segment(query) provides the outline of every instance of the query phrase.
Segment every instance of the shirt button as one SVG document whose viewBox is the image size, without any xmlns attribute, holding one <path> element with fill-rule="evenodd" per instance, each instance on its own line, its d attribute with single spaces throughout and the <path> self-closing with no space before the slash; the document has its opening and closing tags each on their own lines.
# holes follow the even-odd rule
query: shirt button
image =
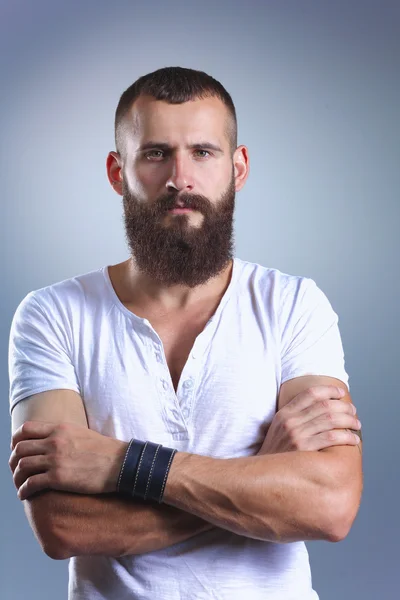
<svg viewBox="0 0 400 600">
<path fill-rule="evenodd" d="M 193 380 L 189 379 L 190 380 L 186 380 L 183 385 L 185 389 L 189 389 L 193 387 Z"/>
<path fill-rule="evenodd" d="M 183 409 L 182 413 L 185 419 L 189 416 L 189 410 L 190 409 L 186 408 L 184 409 Z"/>
<path fill-rule="evenodd" d="M 169 386 L 168 387 L 168 382 L 164 380 L 162 380 L 162 383 L 164 390 L 168 390 Z"/>
</svg>

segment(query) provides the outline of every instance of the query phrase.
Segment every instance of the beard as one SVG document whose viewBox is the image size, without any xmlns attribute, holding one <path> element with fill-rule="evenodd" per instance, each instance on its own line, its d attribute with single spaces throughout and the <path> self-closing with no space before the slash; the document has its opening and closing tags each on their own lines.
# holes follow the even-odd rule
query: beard
<svg viewBox="0 0 400 600">
<path fill-rule="evenodd" d="M 123 180 L 123 197 L 125 236 L 133 258 L 140 272 L 154 280 L 167 286 L 181 284 L 191 288 L 205 283 L 217 275 L 226 267 L 233 256 L 234 247 L 233 218 L 235 203 L 235 183 L 233 175 L 227 188 L 218 201 L 212 202 L 205 196 L 175 192 L 163 195 L 150 204 L 143 202 L 129 190 Z M 200 226 L 190 224 L 191 214 L 175 214 L 166 218 L 169 209 L 174 208 L 178 199 L 182 208 L 192 208 L 204 215 Z"/>
</svg>

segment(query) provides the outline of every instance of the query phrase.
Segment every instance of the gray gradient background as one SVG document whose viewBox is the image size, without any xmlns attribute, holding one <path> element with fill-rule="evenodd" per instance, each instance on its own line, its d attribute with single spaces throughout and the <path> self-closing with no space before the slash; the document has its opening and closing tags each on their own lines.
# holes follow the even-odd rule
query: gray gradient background
<svg viewBox="0 0 400 600">
<path fill-rule="evenodd" d="M 29 291 L 127 258 L 120 198 L 109 188 L 105 172 L 105 157 L 113 145 L 113 115 L 120 94 L 136 77 L 163 66 L 180 65 L 204 70 L 221 80 L 233 97 L 239 118 L 239 142 L 250 147 L 251 177 L 237 198 L 236 231 L 237 256 L 294 274 L 312 277 L 327 295 L 339 316 L 352 395 L 363 424 L 365 488 L 359 514 L 347 539 L 338 544 L 319 542 L 308 543 L 314 586 L 322 600 L 390 600 L 398 597 L 399 457 L 397 433 L 398 401 L 399 196 L 400 2 L 315 1 L 181 2 L 74 2 L 3 0 L 0 5 L 2 242 L 1 349 L 1 449 L 2 461 L 0 595 L 3 600 L 50 600 L 67 598 L 67 561 L 57 562 L 42 554 L 26 520 L 8 469 L 9 441 L 7 351 L 10 322 L 17 305 Z"/>
</svg>

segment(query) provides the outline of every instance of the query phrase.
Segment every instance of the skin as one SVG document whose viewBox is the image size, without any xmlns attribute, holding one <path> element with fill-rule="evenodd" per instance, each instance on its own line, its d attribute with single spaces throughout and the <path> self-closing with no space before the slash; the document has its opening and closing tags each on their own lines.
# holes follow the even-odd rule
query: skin
<svg viewBox="0 0 400 600">
<path fill-rule="evenodd" d="M 253 538 L 281 542 L 308 539 L 340 540 L 346 536 L 357 513 L 362 490 L 361 447 L 348 429 L 359 430 L 346 385 L 330 377 L 306 376 L 287 381 L 280 388 L 276 414 L 258 456 L 236 459 L 216 459 L 178 452 L 173 460 L 164 495 L 166 504 L 156 508 L 115 496 L 116 483 L 127 443 L 104 436 L 88 428 L 82 400 L 77 393 L 67 390 L 54 390 L 33 396 L 17 405 L 12 414 L 12 449 L 10 465 L 19 498 L 24 501 L 27 516 L 45 552 L 54 559 L 83 554 L 116 556 L 146 552 L 169 546 L 214 526 Z M 228 112 L 219 100 L 210 97 L 176 106 L 142 97 L 135 104 L 126 125 L 126 143 L 122 153 L 110 152 L 107 161 L 108 178 L 116 193 L 122 196 L 122 180 L 145 202 L 150 202 L 168 190 L 202 194 L 216 203 L 234 173 L 236 192 L 243 187 L 249 172 L 248 151 L 241 145 L 232 154 L 227 133 Z M 184 313 L 190 318 L 192 307 L 214 307 L 226 288 L 232 265 L 205 284 L 192 289 L 181 285 L 163 286 L 147 279 L 136 269 L 133 258 L 114 267 L 111 275 L 120 299 L 138 314 L 162 314 L 172 322 Z M 188 215 L 189 226 L 202 227 L 202 215 L 194 211 Z M 140 151 L 140 146 L 153 140 L 157 142 L 148 155 Z M 171 214 L 164 217 L 165 228 L 169 226 L 175 217 Z M 167 154 L 157 150 L 160 143 L 169 145 Z M 207 143 L 220 149 L 203 152 Z"/>
</svg>

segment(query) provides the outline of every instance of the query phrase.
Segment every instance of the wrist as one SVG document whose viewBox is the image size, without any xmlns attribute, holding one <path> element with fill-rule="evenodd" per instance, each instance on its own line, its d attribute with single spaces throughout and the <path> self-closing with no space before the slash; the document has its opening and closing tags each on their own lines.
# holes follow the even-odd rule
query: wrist
<svg viewBox="0 0 400 600">
<path fill-rule="evenodd" d="M 183 483 L 186 479 L 185 473 L 185 469 L 192 455 L 190 453 L 182 452 L 176 452 L 168 476 L 165 487 L 163 499 L 166 504 L 174 505 L 179 499 L 183 487 Z"/>
<path fill-rule="evenodd" d="M 130 443 L 115 439 L 114 450 L 112 454 L 111 465 L 106 476 L 104 488 L 105 493 L 115 493 L 117 489 L 117 485 L 118 479 L 122 464 L 128 448 L 129 444 Z"/>
<path fill-rule="evenodd" d="M 171 466 L 177 451 L 175 449 L 165 447 L 160 444 L 155 444 L 149 441 L 144 442 L 133 438 L 128 444 L 117 479 L 116 488 L 117 493 L 124 494 L 136 499 L 161 503 L 163 499 L 166 484 Z"/>
</svg>

